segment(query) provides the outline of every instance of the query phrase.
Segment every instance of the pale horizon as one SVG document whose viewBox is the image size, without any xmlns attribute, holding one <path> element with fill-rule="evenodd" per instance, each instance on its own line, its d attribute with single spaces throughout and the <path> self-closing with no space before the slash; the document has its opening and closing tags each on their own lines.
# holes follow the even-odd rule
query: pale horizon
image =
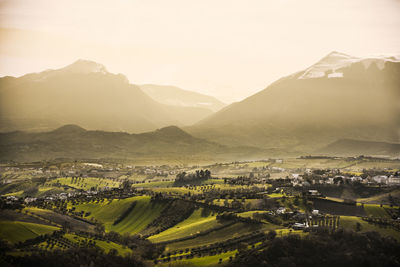
<svg viewBox="0 0 400 267">
<path fill-rule="evenodd" d="M 116 1 L 88 1 L 83 3 L 76 1 L 0 1 L 0 76 L 20 76 L 28 73 L 64 67 L 79 59 L 92 60 L 104 65 L 109 72 L 125 74 L 131 83 L 169 85 L 213 96 L 228 104 L 245 98 L 263 89 L 277 79 L 308 67 L 332 51 L 336 51 L 360 57 L 376 54 L 400 54 L 400 36 L 398 32 L 400 25 L 400 2 L 392 0 L 378 1 L 301 1 L 287 1 L 267 3 L 263 1 L 221 1 L 217 2 L 159 1 L 134 2 Z"/>
</svg>

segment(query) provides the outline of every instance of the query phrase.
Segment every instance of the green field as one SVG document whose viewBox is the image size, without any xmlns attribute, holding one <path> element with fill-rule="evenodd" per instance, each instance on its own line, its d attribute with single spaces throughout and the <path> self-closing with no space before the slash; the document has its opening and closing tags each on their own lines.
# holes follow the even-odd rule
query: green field
<svg viewBox="0 0 400 267">
<path fill-rule="evenodd" d="M 173 185 L 174 181 L 156 181 L 152 182 L 138 183 L 132 185 L 132 187 L 139 188 L 150 188 L 165 187 L 169 187 Z"/>
<path fill-rule="evenodd" d="M 96 247 L 100 248 L 100 249 L 104 250 L 105 253 L 109 253 L 110 249 L 115 249 L 118 253 L 118 254 L 122 256 L 126 256 L 131 253 L 132 253 L 132 250 L 119 244 L 109 241 L 109 242 L 91 238 L 88 238 L 80 236 L 73 234 L 68 233 L 62 236 L 78 246 L 80 246 L 80 242 L 86 241 L 83 243 L 87 243 L 89 240 L 95 242 Z M 43 250 L 52 250 L 56 249 L 65 250 L 66 248 L 54 243 L 54 241 L 51 245 L 47 240 L 43 242 L 36 245 L 39 248 Z"/>
<path fill-rule="evenodd" d="M 360 217 L 350 216 L 340 216 L 340 220 L 339 227 L 355 231 L 356 229 L 356 224 L 360 222 L 361 228 L 361 232 L 365 232 L 374 231 L 379 232 L 381 235 L 386 236 L 390 236 L 398 240 L 400 240 L 400 232 L 395 230 L 394 229 L 390 227 L 386 227 L 378 225 L 375 225 L 362 220 Z"/>
<path fill-rule="evenodd" d="M 392 218 L 390 216 L 383 207 L 380 207 L 380 205 L 370 204 L 364 204 L 364 209 L 367 215 L 368 216 L 385 218 L 390 219 Z"/>
<path fill-rule="evenodd" d="M 8 241 L 12 243 L 16 243 L 37 237 L 37 236 L 45 234 L 49 234 L 59 229 L 58 227 L 32 223 L 15 221 L 0 221 L 0 238 Z"/>
<path fill-rule="evenodd" d="M 135 197 L 134 200 L 136 204 L 134 208 L 122 221 L 115 225 L 110 226 L 109 230 L 115 231 L 121 234 L 127 233 L 134 234 L 139 232 L 146 228 L 146 226 L 158 217 L 159 217 L 162 211 L 166 207 L 166 203 L 151 201 L 150 197 L 146 196 L 142 196 L 140 197 Z"/>
<path fill-rule="evenodd" d="M 92 213 L 87 218 L 93 218 L 103 223 L 105 227 L 106 231 L 115 231 L 121 233 L 128 233 L 132 234 L 137 233 L 144 229 L 148 224 L 159 216 L 165 205 L 159 202 L 151 202 L 151 196 L 138 196 L 125 199 L 120 199 L 106 200 L 103 202 L 91 202 L 75 205 L 77 211 L 83 211 Z M 133 202 L 137 202 L 134 208 L 122 221 L 115 225 L 113 224 L 119 217 L 122 214 L 131 206 Z"/>
<path fill-rule="evenodd" d="M 115 187 L 119 187 L 120 183 L 111 179 L 103 178 L 95 178 L 91 177 L 83 178 L 73 179 L 70 177 L 63 177 L 65 178 L 60 178 L 56 179 L 49 183 L 47 183 L 51 186 L 52 185 L 59 184 L 64 185 L 78 189 L 89 190 L 93 188 L 98 189 L 106 187 L 113 188 Z"/>
<path fill-rule="evenodd" d="M 230 257 L 234 257 L 236 255 L 235 254 L 239 251 L 235 250 L 234 251 L 230 251 L 225 253 L 217 254 L 218 255 L 200 257 L 196 257 L 192 259 L 185 259 L 176 261 L 176 266 L 180 266 L 181 263 L 183 266 L 187 266 L 183 264 L 191 264 L 195 266 L 217 266 L 219 263 L 219 259 L 222 259 L 222 264 L 226 264 L 229 260 Z M 160 264 L 160 266 L 175 266 L 174 264 L 169 263 L 167 264 Z"/>
<path fill-rule="evenodd" d="M 107 253 L 112 249 L 113 249 L 117 250 L 119 255 L 124 256 L 132 252 L 132 250 L 121 245 L 110 241 L 110 242 L 99 240 L 95 240 L 97 246 L 101 248 Z M 87 239 L 73 234 L 65 234 L 64 237 L 76 243 L 79 239 L 80 240 Z"/>
<path fill-rule="evenodd" d="M 121 199 L 117 199 L 109 200 L 105 199 L 104 202 L 88 202 L 76 205 L 75 204 L 76 211 L 82 211 L 91 213 L 87 218 L 93 218 L 103 223 L 107 231 L 110 230 L 113 223 L 125 210 L 129 208 L 133 201 L 134 202 L 142 197 L 131 197 L 133 198 Z M 71 203 L 69 203 L 69 208 L 73 207 Z"/>
<path fill-rule="evenodd" d="M 166 251 L 187 248 L 191 248 L 200 246 L 209 245 L 217 242 L 221 242 L 225 240 L 244 235 L 258 230 L 265 231 L 278 228 L 278 226 L 270 224 L 249 224 L 239 222 L 219 230 L 211 232 L 203 236 L 196 237 L 196 238 L 178 242 L 171 243 L 166 246 Z"/>
<path fill-rule="evenodd" d="M 216 227 L 223 225 L 216 220 L 216 215 L 210 215 L 204 214 L 204 209 L 201 208 L 194 211 L 190 217 L 174 226 L 156 235 L 149 237 L 149 240 L 156 243 L 181 238 L 187 236 L 191 236 L 203 231 Z"/>
</svg>

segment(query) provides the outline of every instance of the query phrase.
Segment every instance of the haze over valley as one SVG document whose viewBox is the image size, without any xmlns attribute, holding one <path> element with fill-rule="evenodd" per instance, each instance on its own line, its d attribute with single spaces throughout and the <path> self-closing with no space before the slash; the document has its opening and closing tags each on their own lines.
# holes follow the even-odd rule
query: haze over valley
<svg viewBox="0 0 400 267">
<path fill-rule="evenodd" d="M 396 0 L 287 0 L 283 1 L 205 0 L 132 1 L 120 0 L 0 0 L 0 266 L 21 267 L 45 266 L 50 267 L 300 267 L 321 266 L 400 267 L 400 2 Z"/>
</svg>

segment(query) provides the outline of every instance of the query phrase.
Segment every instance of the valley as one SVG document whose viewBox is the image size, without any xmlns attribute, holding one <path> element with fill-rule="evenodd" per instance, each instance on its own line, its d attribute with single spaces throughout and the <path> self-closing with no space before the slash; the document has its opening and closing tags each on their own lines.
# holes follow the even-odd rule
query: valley
<svg viewBox="0 0 400 267">
<path fill-rule="evenodd" d="M 263 246 L 275 238 L 287 238 L 291 236 L 314 238 L 325 230 L 365 232 L 376 231 L 383 236 L 400 240 L 399 216 L 400 194 L 399 160 L 365 157 L 306 157 L 296 158 L 280 158 L 257 161 L 242 161 L 204 165 L 137 165 L 100 160 L 84 161 L 49 161 L 26 163 L 5 163 L 0 166 L 1 183 L 0 238 L 4 240 L 8 257 L 25 257 L 34 252 L 46 251 L 51 252 L 96 248 L 109 255 L 128 257 L 132 255 L 149 265 L 188 264 L 207 266 L 236 264 L 244 251 Z"/>
</svg>

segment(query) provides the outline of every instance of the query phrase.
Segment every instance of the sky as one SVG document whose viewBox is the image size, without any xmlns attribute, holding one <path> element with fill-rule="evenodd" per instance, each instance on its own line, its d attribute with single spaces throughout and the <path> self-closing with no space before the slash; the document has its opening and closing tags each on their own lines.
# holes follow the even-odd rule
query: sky
<svg viewBox="0 0 400 267">
<path fill-rule="evenodd" d="M 332 51 L 338 51 L 356 56 L 364 56 L 380 54 L 400 54 L 400 0 L 276 0 L 272 1 L 264 0 L 140 0 L 0 0 L 0 76 L 20 76 L 27 73 L 63 67 L 79 59 L 93 60 L 104 65 L 110 72 L 126 74 L 131 83 L 140 84 L 148 83 L 174 86 L 214 96 L 227 103 L 241 100 L 265 88 L 275 80 L 308 67 Z"/>
</svg>

